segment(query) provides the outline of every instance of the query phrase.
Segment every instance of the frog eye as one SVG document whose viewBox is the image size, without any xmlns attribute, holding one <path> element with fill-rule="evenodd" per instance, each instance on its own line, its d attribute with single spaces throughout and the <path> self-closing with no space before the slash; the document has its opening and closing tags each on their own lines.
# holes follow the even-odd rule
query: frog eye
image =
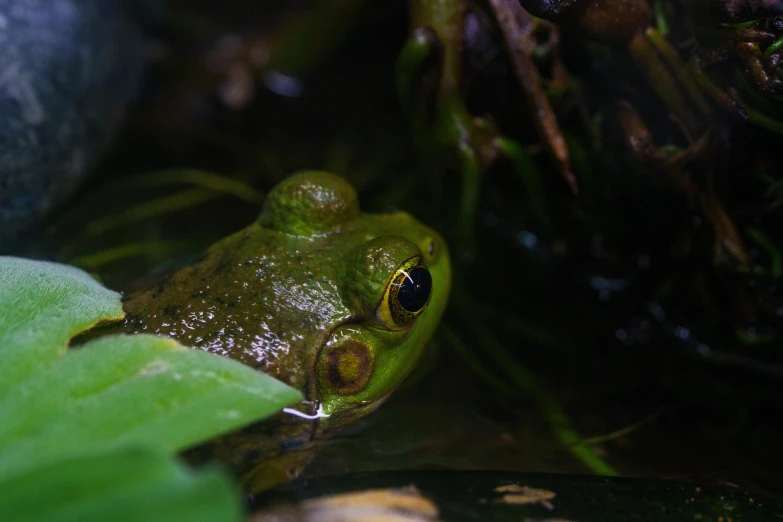
<svg viewBox="0 0 783 522">
<path fill-rule="evenodd" d="M 377 312 L 378 318 L 389 327 L 394 329 L 405 327 L 426 308 L 432 293 L 432 280 L 429 270 L 423 265 L 421 256 L 414 256 L 400 264 L 395 270 L 385 290 L 384 295 Z"/>
</svg>

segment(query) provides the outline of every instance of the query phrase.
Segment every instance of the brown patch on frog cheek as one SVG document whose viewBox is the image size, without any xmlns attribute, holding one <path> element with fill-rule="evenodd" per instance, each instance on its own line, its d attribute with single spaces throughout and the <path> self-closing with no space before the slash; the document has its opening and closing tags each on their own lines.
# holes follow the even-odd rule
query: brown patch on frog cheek
<svg viewBox="0 0 783 522">
<path fill-rule="evenodd" d="M 349 340 L 328 352 L 326 363 L 326 379 L 337 394 L 347 395 L 359 392 L 367 385 L 374 367 L 374 359 L 372 349 L 362 342 L 355 340 Z"/>
</svg>

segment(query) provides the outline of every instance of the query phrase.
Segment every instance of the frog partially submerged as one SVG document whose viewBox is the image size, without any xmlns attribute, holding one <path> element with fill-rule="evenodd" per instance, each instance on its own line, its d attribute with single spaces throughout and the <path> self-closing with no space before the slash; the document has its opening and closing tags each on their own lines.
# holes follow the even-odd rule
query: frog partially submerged
<svg viewBox="0 0 783 522">
<path fill-rule="evenodd" d="M 360 212 L 355 190 L 343 179 L 325 172 L 299 172 L 283 181 L 272 190 L 257 222 L 211 246 L 195 264 L 187 266 L 153 287 L 130 295 L 124 302 L 127 317 L 120 327 L 127 332 L 142 332 L 174 337 L 184 344 L 236 359 L 303 391 L 305 412 L 290 411 L 188 453 L 191 460 L 218 459 L 237 469 L 249 490 L 258 490 L 298 475 L 327 435 L 376 409 L 414 367 L 446 307 L 450 284 L 450 261 L 444 239 L 405 212 L 374 214 Z"/>
</svg>

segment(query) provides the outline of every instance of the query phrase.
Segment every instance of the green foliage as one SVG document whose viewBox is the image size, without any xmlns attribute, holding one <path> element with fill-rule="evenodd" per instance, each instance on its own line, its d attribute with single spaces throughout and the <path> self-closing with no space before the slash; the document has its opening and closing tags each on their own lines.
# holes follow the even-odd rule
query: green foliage
<svg viewBox="0 0 783 522">
<path fill-rule="evenodd" d="M 43 367 L 9 391 L 0 403 L 0 470 L 0 478 L 6 477 L 18 470 L 43 463 L 60 455 L 94 451 L 99 448 L 130 443 L 149 443 L 173 452 L 267 416 L 296 401 L 298 393 L 279 382 L 239 363 L 200 351 L 183 348 L 170 339 L 141 335 L 107 337 L 90 343 Z"/>
<path fill-rule="evenodd" d="M 236 521 L 241 519 L 241 509 L 230 481 L 218 470 L 210 470 L 194 475 L 163 452 L 149 448 L 129 447 L 108 452 L 67 458 L 34 468 L 13 478 L 0 481 L 0 518 L 6 521 L 45 522 L 110 521 L 117 522 L 146 521 L 186 522 Z"/>
<path fill-rule="evenodd" d="M 227 478 L 214 470 L 195 476 L 166 456 L 268 416 L 301 399 L 299 392 L 272 378 L 229 359 L 185 348 L 170 339 L 142 335 L 105 337 L 69 351 L 66 344 L 70 338 L 98 322 L 122 318 L 119 295 L 106 289 L 81 270 L 51 263 L 0 257 L 0 417 L 0 520 L 132 520 L 235 520 L 240 512 L 233 488 Z"/>
<path fill-rule="evenodd" d="M 102 320 L 116 320 L 122 318 L 123 313 L 118 294 L 105 288 L 81 270 L 68 266 L 9 257 L 0 257 L 0 350 L 2 350 L 3 366 L 0 372 L 0 397 L 5 397 L 12 386 L 23 380 L 33 371 L 55 360 L 65 352 L 68 339 Z"/>
</svg>

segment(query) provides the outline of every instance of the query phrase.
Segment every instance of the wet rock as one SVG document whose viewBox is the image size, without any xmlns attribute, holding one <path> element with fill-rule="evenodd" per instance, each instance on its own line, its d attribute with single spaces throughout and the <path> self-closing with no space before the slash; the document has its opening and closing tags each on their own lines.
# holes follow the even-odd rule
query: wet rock
<svg viewBox="0 0 783 522">
<path fill-rule="evenodd" d="M 61 203 L 74 191 L 109 144 L 129 104 L 139 88 L 144 66 L 144 39 L 133 14 L 120 0 L 0 0 L 0 246 Z"/>
</svg>

